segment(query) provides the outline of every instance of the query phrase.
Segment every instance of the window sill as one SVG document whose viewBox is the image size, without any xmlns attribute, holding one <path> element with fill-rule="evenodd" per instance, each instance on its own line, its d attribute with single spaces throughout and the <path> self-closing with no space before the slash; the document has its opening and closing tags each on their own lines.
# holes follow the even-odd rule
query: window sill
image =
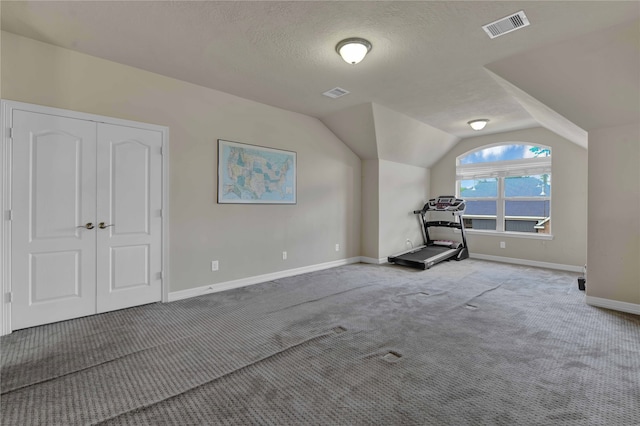
<svg viewBox="0 0 640 426">
<path fill-rule="evenodd" d="M 501 232 L 489 230 L 481 230 L 465 229 L 465 233 L 468 235 L 478 235 L 500 237 L 518 238 L 525 239 L 552 240 L 555 238 L 552 234 L 541 234 L 533 233 L 517 232 L 507 231 Z M 454 230 L 457 233 L 461 232 L 458 230 Z"/>
</svg>

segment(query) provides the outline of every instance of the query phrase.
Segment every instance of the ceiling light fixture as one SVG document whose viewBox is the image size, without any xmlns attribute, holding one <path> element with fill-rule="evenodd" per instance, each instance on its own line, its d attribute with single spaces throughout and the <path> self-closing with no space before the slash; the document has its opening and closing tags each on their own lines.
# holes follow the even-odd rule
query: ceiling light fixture
<svg viewBox="0 0 640 426">
<path fill-rule="evenodd" d="M 336 46 L 337 53 L 349 64 L 356 64 L 363 60 L 367 53 L 371 50 L 372 46 L 370 42 L 361 38 L 349 38 L 339 42 Z"/>
<path fill-rule="evenodd" d="M 487 124 L 490 120 L 488 119 L 476 119 L 478 120 L 473 120 L 468 122 L 472 129 L 478 131 L 483 129 Z"/>
</svg>

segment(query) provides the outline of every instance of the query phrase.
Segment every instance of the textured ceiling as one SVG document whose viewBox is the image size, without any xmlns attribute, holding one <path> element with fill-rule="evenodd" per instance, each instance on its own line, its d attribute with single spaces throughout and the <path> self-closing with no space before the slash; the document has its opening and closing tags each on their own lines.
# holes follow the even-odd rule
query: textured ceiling
<svg viewBox="0 0 640 426">
<path fill-rule="evenodd" d="M 561 111 L 567 119 L 587 130 L 637 122 L 640 118 L 640 27 L 637 20 L 631 23 L 625 23 L 580 37 L 542 48 L 534 49 L 490 64 L 488 68 L 524 91 L 530 93 L 535 93 L 537 99 L 556 111 Z"/>
<path fill-rule="evenodd" d="M 596 115 L 600 126 L 621 118 L 597 116 L 598 110 L 582 104 L 628 84 L 635 92 L 613 97 L 624 102 L 618 109 L 628 110 L 629 96 L 640 96 L 631 81 L 638 80 L 638 66 L 632 59 L 621 66 L 637 68 L 620 71 L 608 78 L 606 68 L 600 67 L 585 79 L 580 78 L 583 67 L 590 66 L 588 44 L 578 42 L 583 38 L 601 48 L 599 36 L 612 38 L 606 29 L 625 24 L 634 25 L 626 40 L 637 50 L 638 40 L 632 40 L 640 12 L 639 2 L 595 1 L 473 2 L 335 1 L 183 2 L 150 1 L 128 2 L 104 1 L 60 2 L 2 1 L 2 29 L 10 32 L 290 110 L 322 118 L 351 107 L 367 103 L 378 104 L 460 138 L 475 135 L 465 122 L 482 116 L 492 120 L 485 132 L 496 132 L 534 126 L 538 120 L 484 68 L 487 67 L 582 127 Z M 374 48 L 361 64 L 353 66 L 342 61 L 333 48 L 341 39 L 356 36 L 370 40 Z M 480 26 L 524 9 L 532 25 L 491 41 Z M 320 94 L 339 85 L 352 93 L 334 101 Z M 618 47 L 611 44 L 610 67 L 618 67 Z M 588 97 L 582 94 L 595 79 L 599 89 Z M 566 49 L 579 49 L 568 55 Z"/>
</svg>

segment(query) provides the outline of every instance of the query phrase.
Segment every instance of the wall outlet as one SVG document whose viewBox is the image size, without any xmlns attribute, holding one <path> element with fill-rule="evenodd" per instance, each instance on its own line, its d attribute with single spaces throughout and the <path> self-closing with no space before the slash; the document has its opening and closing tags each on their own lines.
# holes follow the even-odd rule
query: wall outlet
<svg viewBox="0 0 640 426">
<path fill-rule="evenodd" d="M 219 269 L 219 262 L 216 260 L 215 260 L 211 262 L 211 270 L 214 271 L 218 271 Z"/>
<path fill-rule="evenodd" d="M 283 260 L 287 260 L 287 253 L 288 252 L 284 251 L 282 253 L 282 258 Z"/>
<path fill-rule="evenodd" d="M 335 250 L 337 253 L 340 249 L 340 245 L 339 244 L 335 244 Z"/>
<path fill-rule="evenodd" d="M 500 244 L 500 248 L 504 249 L 505 247 L 506 249 L 506 243 L 503 241 L 501 241 Z"/>
</svg>

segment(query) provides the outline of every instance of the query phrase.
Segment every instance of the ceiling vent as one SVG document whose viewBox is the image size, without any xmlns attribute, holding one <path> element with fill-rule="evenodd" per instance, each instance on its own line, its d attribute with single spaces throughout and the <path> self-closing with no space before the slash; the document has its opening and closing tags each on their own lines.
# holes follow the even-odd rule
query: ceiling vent
<svg viewBox="0 0 640 426">
<path fill-rule="evenodd" d="M 334 99 L 349 94 L 350 92 L 344 89 L 337 87 L 335 88 L 323 93 L 323 95 Z"/>
<path fill-rule="evenodd" d="M 519 12 L 493 22 L 482 27 L 489 36 L 492 39 L 505 34 L 527 26 L 530 24 L 528 19 L 523 11 L 519 11 Z"/>
</svg>

